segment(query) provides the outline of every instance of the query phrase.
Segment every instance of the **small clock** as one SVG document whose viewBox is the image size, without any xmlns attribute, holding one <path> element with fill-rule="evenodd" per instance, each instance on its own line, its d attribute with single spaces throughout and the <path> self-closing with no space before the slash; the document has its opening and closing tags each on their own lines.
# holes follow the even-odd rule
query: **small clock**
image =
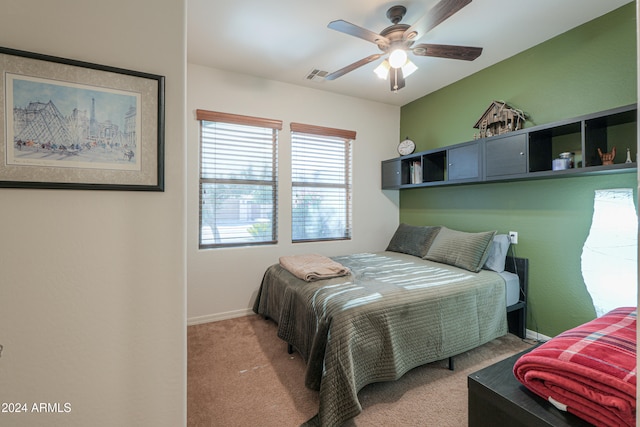
<svg viewBox="0 0 640 427">
<path fill-rule="evenodd" d="M 401 141 L 398 145 L 397 149 L 398 153 L 402 156 L 412 154 L 415 150 L 416 146 L 414 142 L 407 137 L 406 139 Z"/>
</svg>

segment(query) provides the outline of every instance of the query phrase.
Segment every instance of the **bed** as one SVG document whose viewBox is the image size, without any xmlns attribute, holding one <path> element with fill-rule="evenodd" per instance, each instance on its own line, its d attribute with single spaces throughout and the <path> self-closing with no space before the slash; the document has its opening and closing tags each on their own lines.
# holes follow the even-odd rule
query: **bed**
<svg viewBox="0 0 640 427">
<path fill-rule="evenodd" d="M 508 330 L 506 307 L 522 299 L 521 277 L 505 270 L 505 265 L 516 260 L 507 256 L 503 245 L 496 244 L 496 232 L 466 233 L 440 227 L 419 227 L 400 224 L 386 251 L 332 257 L 331 261 L 347 268 L 348 274 L 319 280 L 307 280 L 284 267 L 282 261 L 266 269 L 254 307 L 255 312 L 278 323 L 277 335 L 299 352 L 306 363 L 305 385 L 319 392 L 319 412 L 307 425 L 338 426 L 361 412 L 357 394 L 365 385 L 375 382 L 396 380 L 409 370 L 421 365 L 455 356 L 506 334 Z M 499 245 L 500 251 L 497 271 L 486 269 L 486 264 Z"/>
</svg>

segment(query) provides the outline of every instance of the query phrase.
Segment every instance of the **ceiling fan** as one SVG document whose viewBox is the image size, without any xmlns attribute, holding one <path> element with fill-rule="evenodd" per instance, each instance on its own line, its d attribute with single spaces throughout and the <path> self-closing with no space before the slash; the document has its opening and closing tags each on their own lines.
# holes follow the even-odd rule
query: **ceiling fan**
<svg viewBox="0 0 640 427">
<path fill-rule="evenodd" d="M 386 16 L 391 20 L 392 25 L 384 29 L 378 34 L 343 20 L 332 21 L 328 24 L 328 28 L 369 41 L 377 45 L 382 52 L 371 55 L 327 75 L 325 80 L 333 80 L 376 60 L 383 56 L 389 55 L 375 70 L 376 74 L 383 79 L 390 75 L 391 91 L 397 91 L 405 86 L 405 78 L 418 68 L 407 58 L 407 51 L 419 56 L 428 56 L 471 61 L 476 59 L 482 52 L 482 48 L 476 47 L 435 44 L 420 44 L 414 45 L 415 41 L 473 1 L 471 0 L 442 0 L 412 26 L 400 23 L 406 12 L 406 8 L 399 4 L 388 9 Z"/>
</svg>

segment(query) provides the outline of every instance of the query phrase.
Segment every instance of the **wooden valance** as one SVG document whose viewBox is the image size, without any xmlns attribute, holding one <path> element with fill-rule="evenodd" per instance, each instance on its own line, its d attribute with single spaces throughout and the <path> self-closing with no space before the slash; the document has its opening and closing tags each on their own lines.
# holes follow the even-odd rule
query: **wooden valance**
<svg viewBox="0 0 640 427">
<path fill-rule="evenodd" d="M 196 111 L 196 116 L 197 120 L 202 120 L 214 122 L 220 122 L 243 125 L 255 126 L 280 130 L 282 130 L 283 122 L 280 120 L 261 118 L 241 115 L 217 112 L 198 109 Z"/>
<path fill-rule="evenodd" d="M 315 135 L 329 136 L 334 137 L 344 138 L 346 140 L 356 140 L 356 132 L 354 131 L 311 125 L 291 122 L 290 126 L 291 132 L 297 132 Z"/>
</svg>

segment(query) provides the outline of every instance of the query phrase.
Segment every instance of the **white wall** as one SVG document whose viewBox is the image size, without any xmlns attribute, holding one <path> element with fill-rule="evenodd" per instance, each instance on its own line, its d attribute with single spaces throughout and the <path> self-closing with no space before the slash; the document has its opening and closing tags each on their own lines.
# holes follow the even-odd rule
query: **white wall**
<svg viewBox="0 0 640 427">
<path fill-rule="evenodd" d="M 162 75 L 166 76 L 166 192 L 155 192 L 0 189 L 0 343 L 5 347 L 0 358 L 0 402 L 13 402 L 36 403 L 70 403 L 70 413 L 0 413 L 0 426 L 178 426 L 186 424 L 186 343 L 185 170 L 185 0 L 113 0 L 97 2 L 76 0 L 3 0 L 0 16 L 0 45 L 13 48 Z"/>
<path fill-rule="evenodd" d="M 188 193 L 187 197 L 188 323 L 194 324 L 249 314 L 265 268 L 278 261 L 278 256 L 314 252 L 329 256 L 357 252 L 384 250 L 398 224 L 398 192 L 380 190 L 380 161 L 396 156 L 400 115 L 399 107 L 342 96 L 320 91 L 247 76 L 243 76 L 188 63 L 187 80 L 187 122 L 188 136 L 187 171 Z M 195 109 L 202 109 L 282 120 L 284 124 L 279 136 L 279 244 L 270 246 L 198 250 L 198 198 L 199 126 L 195 118 Z M 289 126 L 290 122 L 297 122 L 344 129 L 354 130 L 358 133 L 353 146 L 353 232 L 351 241 L 291 244 L 291 214 L 290 139 Z"/>
</svg>

